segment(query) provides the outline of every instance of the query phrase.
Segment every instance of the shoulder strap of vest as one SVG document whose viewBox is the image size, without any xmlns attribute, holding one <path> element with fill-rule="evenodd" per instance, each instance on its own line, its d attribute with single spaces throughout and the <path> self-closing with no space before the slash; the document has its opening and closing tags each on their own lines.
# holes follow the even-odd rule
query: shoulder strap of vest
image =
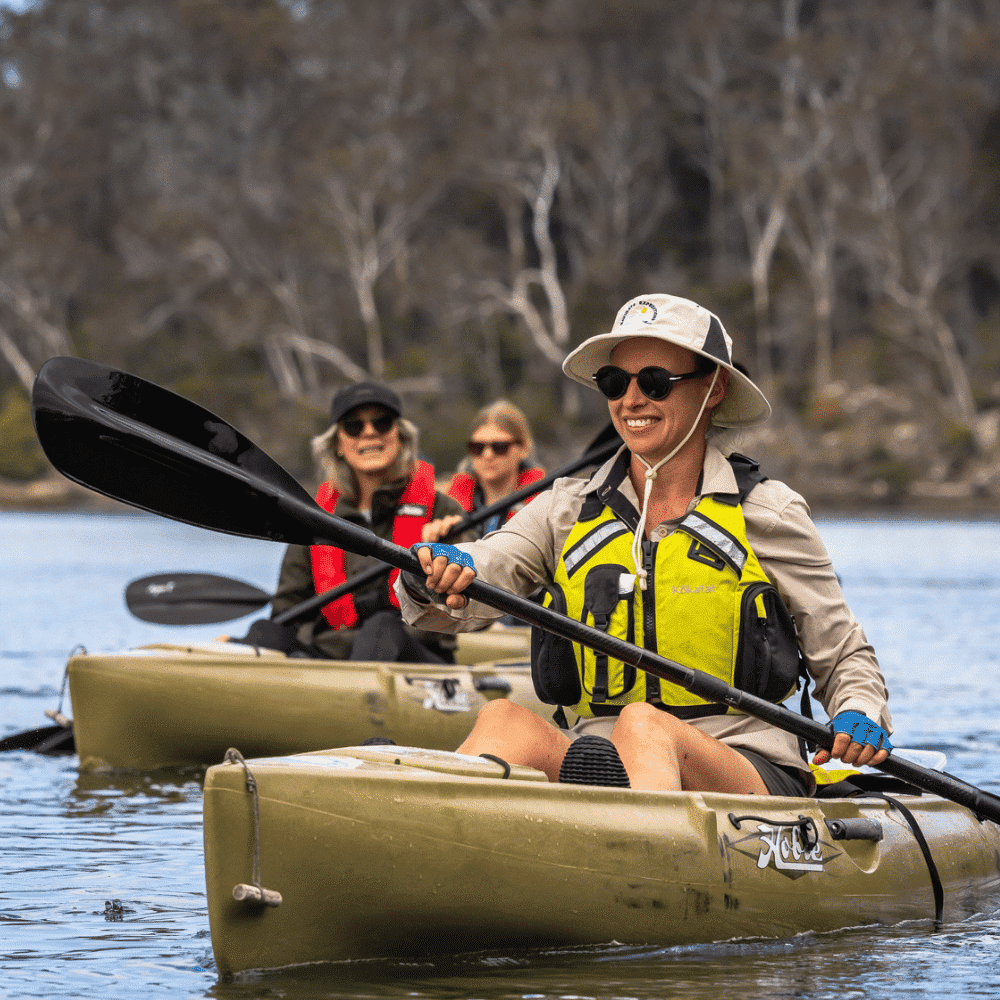
<svg viewBox="0 0 1000 1000">
<path fill-rule="evenodd" d="M 589 495 L 578 519 L 592 519 L 598 515 L 604 506 L 608 506 L 633 532 L 637 530 L 639 521 L 639 513 L 620 491 L 619 487 L 626 477 L 631 459 L 631 453 L 626 449 L 618 457 L 604 481 L 597 489 Z M 589 502 L 593 511 L 589 518 L 583 516 Z"/>
<path fill-rule="evenodd" d="M 471 512 L 474 506 L 474 492 L 477 480 L 471 475 L 464 472 L 456 472 L 446 493 L 458 502 L 466 511 Z"/>
<path fill-rule="evenodd" d="M 733 470 L 737 482 L 739 503 L 743 503 L 746 498 L 756 485 L 768 479 L 768 477 L 760 471 L 760 466 L 758 462 L 742 454 L 733 452 L 727 458 Z"/>
<path fill-rule="evenodd" d="M 543 469 L 538 467 L 524 467 L 519 473 L 519 478 L 517 484 L 517 488 L 522 488 L 540 480 L 544 477 L 545 473 Z"/>
<path fill-rule="evenodd" d="M 315 500 L 324 509 L 331 513 L 335 510 L 337 502 L 339 498 L 339 492 L 330 481 L 325 481 L 319 486 Z"/>
<path fill-rule="evenodd" d="M 428 520 L 432 509 L 436 490 L 434 469 L 432 465 L 422 460 L 418 460 L 413 474 L 400 497 L 400 505 L 411 504 L 427 507 Z"/>
</svg>

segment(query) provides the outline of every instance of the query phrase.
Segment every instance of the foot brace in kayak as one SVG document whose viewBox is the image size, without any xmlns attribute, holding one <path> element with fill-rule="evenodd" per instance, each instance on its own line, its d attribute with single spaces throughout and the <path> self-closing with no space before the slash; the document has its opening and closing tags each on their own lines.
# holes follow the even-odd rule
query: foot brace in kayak
<svg viewBox="0 0 1000 1000">
<path fill-rule="evenodd" d="M 627 773 L 614 745 L 609 739 L 595 735 L 585 735 L 573 742 L 570 746 L 563 760 L 559 775 L 559 782 L 592 785 L 600 785 L 618 787 L 631 787 Z"/>
</svg>

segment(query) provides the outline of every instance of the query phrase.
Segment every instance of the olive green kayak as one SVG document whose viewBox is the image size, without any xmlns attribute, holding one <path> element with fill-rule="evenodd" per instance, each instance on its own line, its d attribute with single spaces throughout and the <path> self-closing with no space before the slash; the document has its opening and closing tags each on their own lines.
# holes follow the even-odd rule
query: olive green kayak
<svg viewBox="0 0 1000 1000">
<path fill-rule="evenodd" d="M 893 793 L 894 803 L 867 793 L 863 798 L 817 799 L 650 792 L 548 782 L 541 772 L 515 767 L 505 780 L 505 766 L 493 760 L 396 746 L 368 746 L 265 759 L 234 759 L 207 769 L 204 797 L 205 866 L 212 943 L 220 975 L 304 963 L 373 957 L 400 957 L 490 949 L 606 943 L 677 945 L 750 937 L 776 938 L 843 927 L 936 918 L 935 878 L 943 920 L 952 921 L 994 908 L 1000 895 L 1000 828 L 937 796 Z M 930 849 L 925 856 L 904 811 L 908 811 Z"/>
<path fill-rule="evenodd" d="M 286 658 L 284 654 L 223 642 L 182 645 L 154 645 L 121 653 L 73 655 L 67 666 L 76 746 L 82 770 L 129 770 L 217 763 L 233 745 L 254 756 L 286 754 L 356 743 L 379 736 L 414 745 L 454 750 L 470 731 L 479 708 L 490 698 L 507 697 L 550 718 L 552 709 L 538 702 L 531 684 L 527 628 L 509 628 L 461 635 L 456 665 L 377 663 Z"/>
</svg>

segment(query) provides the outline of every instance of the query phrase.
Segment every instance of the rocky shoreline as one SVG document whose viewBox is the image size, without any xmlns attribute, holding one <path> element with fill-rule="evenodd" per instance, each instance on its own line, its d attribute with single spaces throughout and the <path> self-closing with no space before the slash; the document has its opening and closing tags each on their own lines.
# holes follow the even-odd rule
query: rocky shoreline
<svg viewBox="0 0 1000 1000">
<path fill-rule="evenodd" d="M 916 518 L 1000 519 L 1000 500 L 991 490 L 972 481 L 941 482 L 915 481 L 902 496 L 894 492 L 884 480 L 857 480 L 816 470 L 780 471 L 775 467 L 784 464 L 780 461 L 770 462 L 765 455 L 761 460 L 762 468 L 773 473 L 805 497 L 815 517 Z M 53 473 L 40 479 L 25 483 L 0 478 L 0 512 L 66 512 L 135 513 L 134 508 L 93 492 Z"/>
</svg>

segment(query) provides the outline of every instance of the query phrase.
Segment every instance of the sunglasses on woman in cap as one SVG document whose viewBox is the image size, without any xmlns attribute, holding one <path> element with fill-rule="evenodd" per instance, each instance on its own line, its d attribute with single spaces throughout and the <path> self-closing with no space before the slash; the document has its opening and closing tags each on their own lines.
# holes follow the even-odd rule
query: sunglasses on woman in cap
<svg viewBox="0 0 1000 1000">
<path fill-rule="evenodd" d="M 384 435 L 395 426 L 397 419 L 395 415 L 387 413 L 374 418 L 351 418 L 340 421 L 340 427 L 349 437 L 356 438 L 362 434 L 365 426 L 370 424 L 377 434 Z"/>
</svg>

